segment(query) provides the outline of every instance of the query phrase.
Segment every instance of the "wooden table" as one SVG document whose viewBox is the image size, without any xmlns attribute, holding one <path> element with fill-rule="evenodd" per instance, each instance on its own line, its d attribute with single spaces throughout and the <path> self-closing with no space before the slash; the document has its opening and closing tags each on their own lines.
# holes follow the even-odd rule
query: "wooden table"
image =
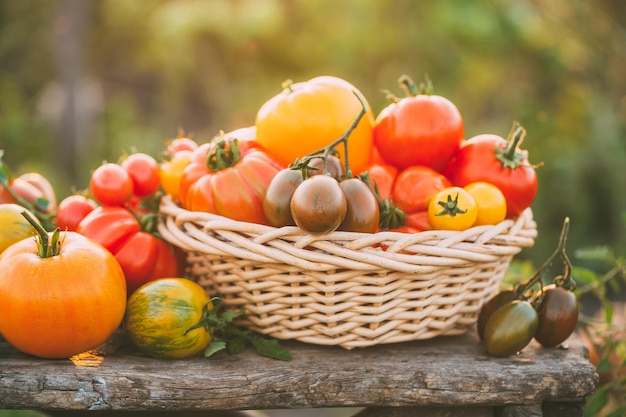
<svg viewBox="0 0 626 417">
<path fill-rule="evenodd" d="M 441 337 L 431 340 L 378 346 L 348 351 L 341 348 L 310 345 L 292 341 L 282 342 L 292 353 L 293 361 L 285 362 L 260 357 L 251 349 L 235 356 L 220 352 L 211 358 L 199 357 L 175 361 L 157 360 L 139 354 L 120 331 L 98 349 L 68 360 L 41 360 L 19 353 L 0 338 L 0 409 L 40 409 L 53 415 L 94 417 L 104 413 L 115 416 L 144 416 L 159 411 L 178 416 L 236 416 L 238 410 L 366 407 L 357 413 L 358 417 L 449 416 L 581 416 L 585 399 L 597 388 L 598 378 L 594 368 L 588 361 L 585 348 L 575 336 L 569 339 L 567 349 L 545 349 L 533 344 L 516 356 L 500 359 L 487 356 L 473 331 L 463 336 Z"/>
</svg>

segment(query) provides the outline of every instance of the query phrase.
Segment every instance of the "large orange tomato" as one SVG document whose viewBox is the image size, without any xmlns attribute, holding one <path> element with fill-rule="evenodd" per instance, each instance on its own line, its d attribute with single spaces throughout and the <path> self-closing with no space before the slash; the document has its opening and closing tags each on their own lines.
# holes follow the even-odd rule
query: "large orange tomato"
<svg viewBox="0 0 626 417">
<path fill-rule="evenodd" d="M 355 93 L 367 104 L 361 93 L 349 82 L 333 76 L 320 76 L 305 82 L 287 84 L 283 91 L 263 104 L 257 114 L 255 123 L 256 129 L 256 141 L 282 164 L 287 165 L 309 153 L 316 151 L 328 145 L 346 132 L 362 109 L 362 105 Z M 369 163 L 372 153 L 374 116 L 368 104 L 367 114 L 361 120 L 349 137 L 348 143 L 349 161 L 352 171 L 357 174 L 365 170 Z M 343 161 L 345 151 L 341 145 L 338 149 Z"/>
<path fill-rule="evenodd" d="M 126 286 L 123 273 L 119 264 L 110 252 L 100 245 L 75 232 L 47 233 L 39 226 L 39 241 L 29 238 L 13 244 L 0 255 L 0 332 L 8 342 L 20 351 L 43 358 L 66 358 L 93 348 L 106 341 L 122 322 L 126 304 Z"/>
</svg>

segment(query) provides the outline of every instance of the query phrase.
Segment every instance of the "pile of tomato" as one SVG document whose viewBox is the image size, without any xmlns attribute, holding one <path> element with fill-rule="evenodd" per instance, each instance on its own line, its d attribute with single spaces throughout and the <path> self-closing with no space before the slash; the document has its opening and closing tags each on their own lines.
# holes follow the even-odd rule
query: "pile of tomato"
<svg viewBox="0 0 626 417">
<path fill-rule="evenodd" d="M 418 85 L 405 75 L 398 80 L 405 96 L 397 97 L 388 92 L 389 104 L 376 115 L 361 92 L 347 80 L 323 75 L 304 82 L 285 82 L 282 91 L 261 105 L 252 126 L 221 134 L 201 143 L 182 133 L 164 143 L 163 153 L 155 157 L 139 152 L 122 155 L 118 161 L 104 163 L 92 172 L 88 189 L 58 201 L 48 180 L 32 172 L 16 177 L 0 162 L 0 204 L 24 208 L 48 232 L 55 230 L 80 235 L 106 249 L 125 277 L 125 301 L 133 300 L 132 294 L 161 279 L 184 276 L 184 257 L 180 250 L 163 240 L 156 229 L 160 200 L 165 195 L 185 209 L 217 214 L 237 221 L 300 228 L 311 234 L 325 234 L 336 230 L 363 233 L 386 231 L 413 233 L 433 229 L 462 230 L 475 226 L 496 224 L 507 218 L 516 218 L 532 204 L 537 192 L 536 166 L 529 162 L 528 153 L 520 148 L 526 131 L 516 123 L 507 138 L 488 133 L 465 139 L 463 119 L 453 101 L 434 94 L 429 80 Z M 14 237 L 3 231 L 0 243 L 8 247 L 25 236 L 21 230 Z M 0 304 L 9 310 L 16 301 L 0 299 Z M 0 332 L 7 332 L 1 321 L 6 312 L 0 309 Z M 207 300 L 197 308 L 206 310 Z M 10 256 L 0 256 L 0 265 Z"/>
</svg>

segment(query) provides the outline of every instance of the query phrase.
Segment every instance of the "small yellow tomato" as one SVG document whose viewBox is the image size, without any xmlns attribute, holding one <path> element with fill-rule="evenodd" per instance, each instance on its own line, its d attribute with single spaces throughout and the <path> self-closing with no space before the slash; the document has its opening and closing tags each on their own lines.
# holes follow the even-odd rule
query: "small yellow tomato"
<svg viewBox="0 0 626 417">
<path fill-rule="evenodd" d="M 19 241 L 34 235 L 35 230 L 21 213 L 25 211 L 30 214 L 31 218 L 36 219 L 33 213 L 27 209 L 19 205 L 11 203 L 0 204 L 0 254 L 11 245 Z"/>
<path fill-rule="evenodd" d="M 162 163 L 160 166 L 159 174 L 160 178 L 161 186 L 166 193 L 171 196 L 173 201 L 178 202 L 180 198 L 180 183 L 184 170 L 189 164 L 191 160 L 192 151 L 188 150 L 180 150 L 172 155 L 171 159 Z"/>
<path fill-rule="evenodd" d="M 438 192 L 429 202 L 428 213 L 429 221 L 434 229 L 445 230 L 455 230 L 460 231 L 470 228 L 474 223 L 477 217 L 478 211 L 477 205 L 473 197 L 464 189 L 460 187 L 448 187 Z"/>
<path fill-rule="evenodd" d="M 469 184 L 463 188 L 474 198 L 478 208 L 478 214 L 474 226 L 481 225 L 494 225 L 504 220 L 506 216 L 507 210 L 506 200 L 502 192 L 494 185 L 490 183 L 481 181 Z"/>
</svg>

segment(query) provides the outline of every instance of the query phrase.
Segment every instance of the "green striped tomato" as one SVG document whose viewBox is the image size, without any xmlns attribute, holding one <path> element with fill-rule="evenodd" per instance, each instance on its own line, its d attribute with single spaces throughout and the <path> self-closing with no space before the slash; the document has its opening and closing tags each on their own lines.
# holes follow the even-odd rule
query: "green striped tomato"
<svg viewBox="0 0 626 417">
<path fill-rule="evenodd" d="M 144 353 L 156 358 L 179 359 L 196 355 L 203 351 L 209 344 L 211 340 L 211 333 L 209 327 L 205 323 L 205 311 L 212 309 L 212 304 L 203 287 L 189 279 L 181 278 L 162 278 L 145 284 L 136 290 L 128 300 L 123 325 L 133 344 Z"/>
</svg>

